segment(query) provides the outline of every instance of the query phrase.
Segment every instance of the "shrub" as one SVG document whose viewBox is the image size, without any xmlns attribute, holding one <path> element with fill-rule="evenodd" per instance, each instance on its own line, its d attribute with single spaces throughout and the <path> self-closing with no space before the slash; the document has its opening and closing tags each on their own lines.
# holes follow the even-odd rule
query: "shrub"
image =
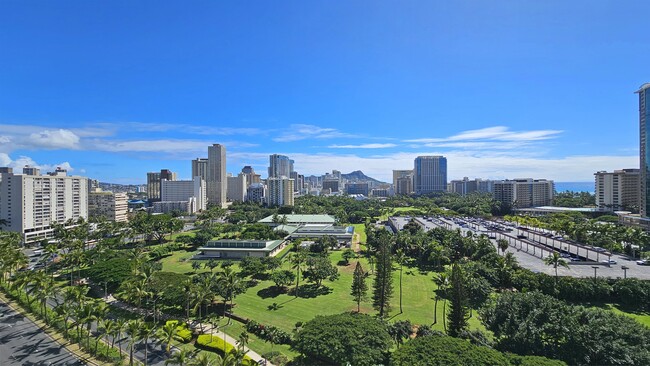
<svg viewBox="0 0 650 366">
<path fill-rule="evenodd" d="M 463 365 L 466 366 L 509 366 L 510 362 L 504 355 L 497 351 L 487 347 L 473 345 L 468 341 L 447 336 L 427 336 L 423 337 L 418 337 L 408 342 L 392 354 L 390 365 L 431 366 Z"/>
<path fill-rule="evenodd" d="M 246 326 L 246 330 L 250 333 L 254 334 L 263 340 L 267 341 L 271 341 L 276 344 L 291 344 L 291 337 L 290 333 L 271 325 L 264 325 L 257 322 L 253 320 L 249 320 Z"/>
<path fill-rule="evenodd" d="M 174 322 L 178 324 L 176 328 L 177 334 L 177 336 L 181 339 L 183 343 L 188 343 L 191 341 L 192 337 L 192 332 L 189 328 L 186 323 L 176 320 L 170 320 L 165 323 L 168 324 Z"/>
<path fill-rule="evenodd" d="M 236 352 L 236 347 L 222 339 L 223 338 L 213 335 L 203 334 L 198 336 L 196 343 L 196 347 L 202 349 L 213 352 L 217 352 L 223 355 L 234 352 Z M 248 355 L 244 356 L 244 360 L 249 361 L 253 361 Z"/>
</svg>

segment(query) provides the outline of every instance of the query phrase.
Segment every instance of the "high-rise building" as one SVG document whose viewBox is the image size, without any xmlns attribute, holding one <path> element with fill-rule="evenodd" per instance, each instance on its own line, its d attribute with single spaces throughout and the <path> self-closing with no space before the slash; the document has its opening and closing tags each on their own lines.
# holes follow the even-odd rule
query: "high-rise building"
<svg viewBox="0 0 650 366">
<path fill-rule="evenodd" d="M 640 174 L 639 169 L 623 169 L 612 172 L 600 171 L 595 173 L 595 197 L 597 207 L 612 210 L 621 210 L 638 211 L 639 198 Z"/>
<path fill-rule="evenodd" d="M 268 177 L 290 177 L 293 170 L 294 161 L 288 158 L 288 156 L 275 154 L 269 156 L 269 160 Z"/>
<path fill-rule="evenodd" d="M 263 203 L 265 199 L 266 195 L 266 187 L 261 183 L 254 183 L 249 185 L 247 189 L 247 201 L 259 203 Z"/>
<path fill-rule="evenodd" d="M 639 204 L 641 216 L 648 217 L 650 213 L 650 126 L 650 83 L 645 83 L 636 92 L 639 96 L 639 110 L 640 132 L 640 181 L 641 185 L 640 192 L 640 202 Z"/>
<path fill-rule="evenodd" d="M 161 181 L 165 180 L 170 181 L 175 181 L 177 177 L 177 174 L 167 169 L 163 169 L 159 172 L 147 172 L 147 197 L 150 202 L 160 201 L 161 197 Z"/>
<path fill-rule="evenodd" d="M 554 197 L 554 181 L 542 179 L 535 180 L 531 178 L 524 178 L 522 179 L 506 180 L 493 182 L 493 192 L 495 200 L 512 205 L 513 208 L 525 208 L 551 205 Z"/>
<path fill-rule="evenodd" d="M 88 193 L 88 217 L 103 218 L 108 221 L 121 222 L 126 222 L 128 219 L 127 215 L 128 211 L 128 198 L 126 193 L 115 193 L 108 191 L 103 191 L 98 188 L 96 188 Z"/>
<path fill-rule="evenodd" d="M 75 221 L 79 219 L 88 217 L 88 187 L 87 178 L 76 176 L 67 176 L 61 168 L 56 173 L 43 176 L 14 174 L 10 169 L 0 169 L 0 218 L 8 223 L 4 230 L 17 232 L 22 235 L 25 242 L 30 243 L 53 237 L 52 223 L 65 223 L 69 220 Z"/>
<path fill-rule="evenodd" d="M 324 178 L 322 184 L 322 188 L 323 190 L 327 190 L 331 193 L 335 193 L 339 192 L 339 189 L 340 183 L 339 179 L 336 179 L 333 177 L 329 178 Z"/>
<path fill-rule="evenodd" d="M 447 159 L 442 156 L 418 156 L 414 162 L 414 192 L 419 195 L 432 193 L 443 192 L 447 191 Z"/>
<path fill-rule="evenodd" d="M 40 174 L 40 169 L 35 167 L 32 167 L 28 165 L 25 165 L 23 168 L 23 174 L 26 175 L 32 175 L 39 176 Z"/>
<path fill-rule="evenodd" d="M 355 182 L 351 183 L 346 183 L 345 186 L 346 193 L 349 195 L 361 195 L 368 196 L 369 194 L 369 186 L 367 182 Z"/>
<path fill-rule="evenodd" d="M 410 191 L 406 193 L 397 193 L 398 189 L 397 190 L 398 184 L 398 180 L 399 178 L 410 177 L 411 181 L 412 180 L 413 176 L 413 170 L 393 170 L 393 188 L 395 192 L 395 194 L 410 194 L 412 190 L 412 182 L 411 185 L 411 191 Z"/>
<path fill-rule="evenodd" d="M 251 185 L 252 184 L 259 183 L 261 182 L 261 178 L 260 174 L 256 174 L 254 170 L 251 166 L 244 166 L 242 169 L 242 173 L 246 174 L 246 179 L 247 187 Z"/>
<path fill-rule="evenodd" d="M 214 144 L 208 147 L 208 170 L 207 191 L 208 203 L 210 203 L 220 207 L 225 207 L 227 194 L 226 156 L 226 150 L 225 146 L 218 144 Z"/>
<path fill-rule="evenodd" d="M 197 176 L 192 180 L 185 180 L 169 181 L 165 180 L 161 181 L 161 202 L 192 202 L 192 205 L 188 211 L 190 213 L 206 209 L 207 202 L 206 185 L 202 178 Z"/>
<path fill-rule="evenodd" d="M 247 175 L 243 173 L 240 173 L 236 176 L 231 176 L 227 177 L 227 197 L 228 201 L 233 202 L 244 202 L 246 197 L 247 189 L 246 191 L 247 183 Z"/>
<path fill-rule="evenodd" d="M 294 206 L 294 180 L 286 177 L 272 177 L 267 179 L 267 184 L 268 188 L 267 195 L 267 204 L 270 206 Z"/>
<path fill-rule="evenodd" d="M 493 187 L 492 189 L 493 181 L 489 180 L 483 180 L 478 178 L 471 180 L 467 177 L 465 177 L 461 180 L 453 180 L 449 182 L 448 191 L 451 193 L 455 193 L 464 196 L 468 194 L 476 192 L 485 193 L 492 193 Z"/>
<path fill-rule="evenodd" d="M 191 176 L 194 177 L 198 176 L 206 182 L 208 181 L 208 159 L 204 158 L 198 158 L 191 161 Z"/>
</svg>

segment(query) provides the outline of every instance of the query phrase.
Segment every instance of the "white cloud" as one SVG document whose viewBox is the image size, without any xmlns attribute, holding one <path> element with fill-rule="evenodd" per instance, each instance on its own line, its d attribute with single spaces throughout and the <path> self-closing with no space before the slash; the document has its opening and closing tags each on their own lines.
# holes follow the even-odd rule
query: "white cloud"
<svg viewBox="0 0 650 366">
<path fill-rule="evenodd" d="M 272 139 L 277 142 L 289 142 L 302 140 L 310 138 L 318 139 L 341 138 L 359 137 L 354 135 L 341 132 L 333 128 L 325 128 L 313 125 L 301 124 L 293 124 L 278 137 Z"/>
<path fill-rule="evenodd" d="M 556 130 L 552 130 L 514 131 L 510 131 L 508 127 L 502 126 L 496 126 L 481 129 L 465 131 L 448 137 L 440 138 L 424 138 L 405 140 L 406 142 L 427 143 L 437 143 L 459 141 L 475 141 L 479 140 L 506 141 L 512 141 L 527 142 L 545 140 L 554 138 L 564 131 Z"/>
<path fill-rule="evenodd" d="M 35 133 L 30 134 L 26 142 L 33 148 L 56 149 L 77 149 L 80 138 L 76 134 L 69 130 L 63 129 L 56 130 L 45 130 Z"/>
<path fill-rule="evenodd" d="M 371 144 L 349 145 L 329 145 L 328 148 L 350 149 L 372 149 L 389 148 L 397 146 L 396 144 L 388 143 L 369 143 Z"/>
<path fill-rule="evenodd" d="M 56 164 L 40 164 L 34 161 L 31 157 L 25 156 L 20 156 L 14 160 L 6 153 L 0 153 L 0 166 L 14 168 L 16 173 L 21 173 L 24 166 L 28 166 L 35 167 L 41 169 L 42 173 L 53 171 L 58 167 L 65 169 L 69 172 L 71 172 L 75 170 L 69 162 L 63 162 Z"/>
</svg>

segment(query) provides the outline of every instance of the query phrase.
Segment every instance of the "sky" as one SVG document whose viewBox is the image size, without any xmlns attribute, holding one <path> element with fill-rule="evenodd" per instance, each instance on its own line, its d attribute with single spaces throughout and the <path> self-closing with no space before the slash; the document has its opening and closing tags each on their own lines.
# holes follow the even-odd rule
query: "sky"
<svg viewBox="0 0 650 366">
<path fill-rule="evenodd" d="M 146 183 L 146 172 L 169 169 L 190 180 L 192 158 L 207 157 L 207 147 L 215 142 L 227 146 L 227 171 L 235 174 L 248 164 L 265 177 L 270 153 L 286 154 L 295 161 L 295 171 L 318 175 L 336 169 L 345 173 L 358 170 L 383 181 L 391 181 L 391 169 L 410 169 L 417 155 L 445 155 L 448 160 L 448 178 L 476 177 L 496 179 L 527 177 L 571 181 L 592 181 L 594 171 L 639 167 L 638 97 L 633 93 L 649 79 L 650 36 L 645 28 L 650 1 L 322 1 L 59 1 L 1 0 L 0 5 L 0 166 L 66 167 L 74 174 L 114 183 L 135 184 Z"/>
</svg>

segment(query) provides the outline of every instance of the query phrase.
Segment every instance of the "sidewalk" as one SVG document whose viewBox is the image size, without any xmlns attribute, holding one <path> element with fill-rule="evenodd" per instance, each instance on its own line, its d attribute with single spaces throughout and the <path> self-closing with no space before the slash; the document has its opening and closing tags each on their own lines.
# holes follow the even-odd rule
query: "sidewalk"
<svg viewBox="0 0 650 366">
<path fill-rule="evenodd" d="M 238 340 L 230 336 L 222 331 L 213 332 L 212 326 L 208 325 L 204 327 L 205 333 L 209 332 L 213 335 L 220 337 L 235 347 L 238 341 Z M 243 350 L 247 351 L 246 355 L 248 356 L 259 364 L 264 364 L 264 365 L 269 366 L 275 366 L 268 361 L 267 360 L 265 364 L 260 362 L 266 361 L 263 357 L 246 346 Z"/>
</svg>

